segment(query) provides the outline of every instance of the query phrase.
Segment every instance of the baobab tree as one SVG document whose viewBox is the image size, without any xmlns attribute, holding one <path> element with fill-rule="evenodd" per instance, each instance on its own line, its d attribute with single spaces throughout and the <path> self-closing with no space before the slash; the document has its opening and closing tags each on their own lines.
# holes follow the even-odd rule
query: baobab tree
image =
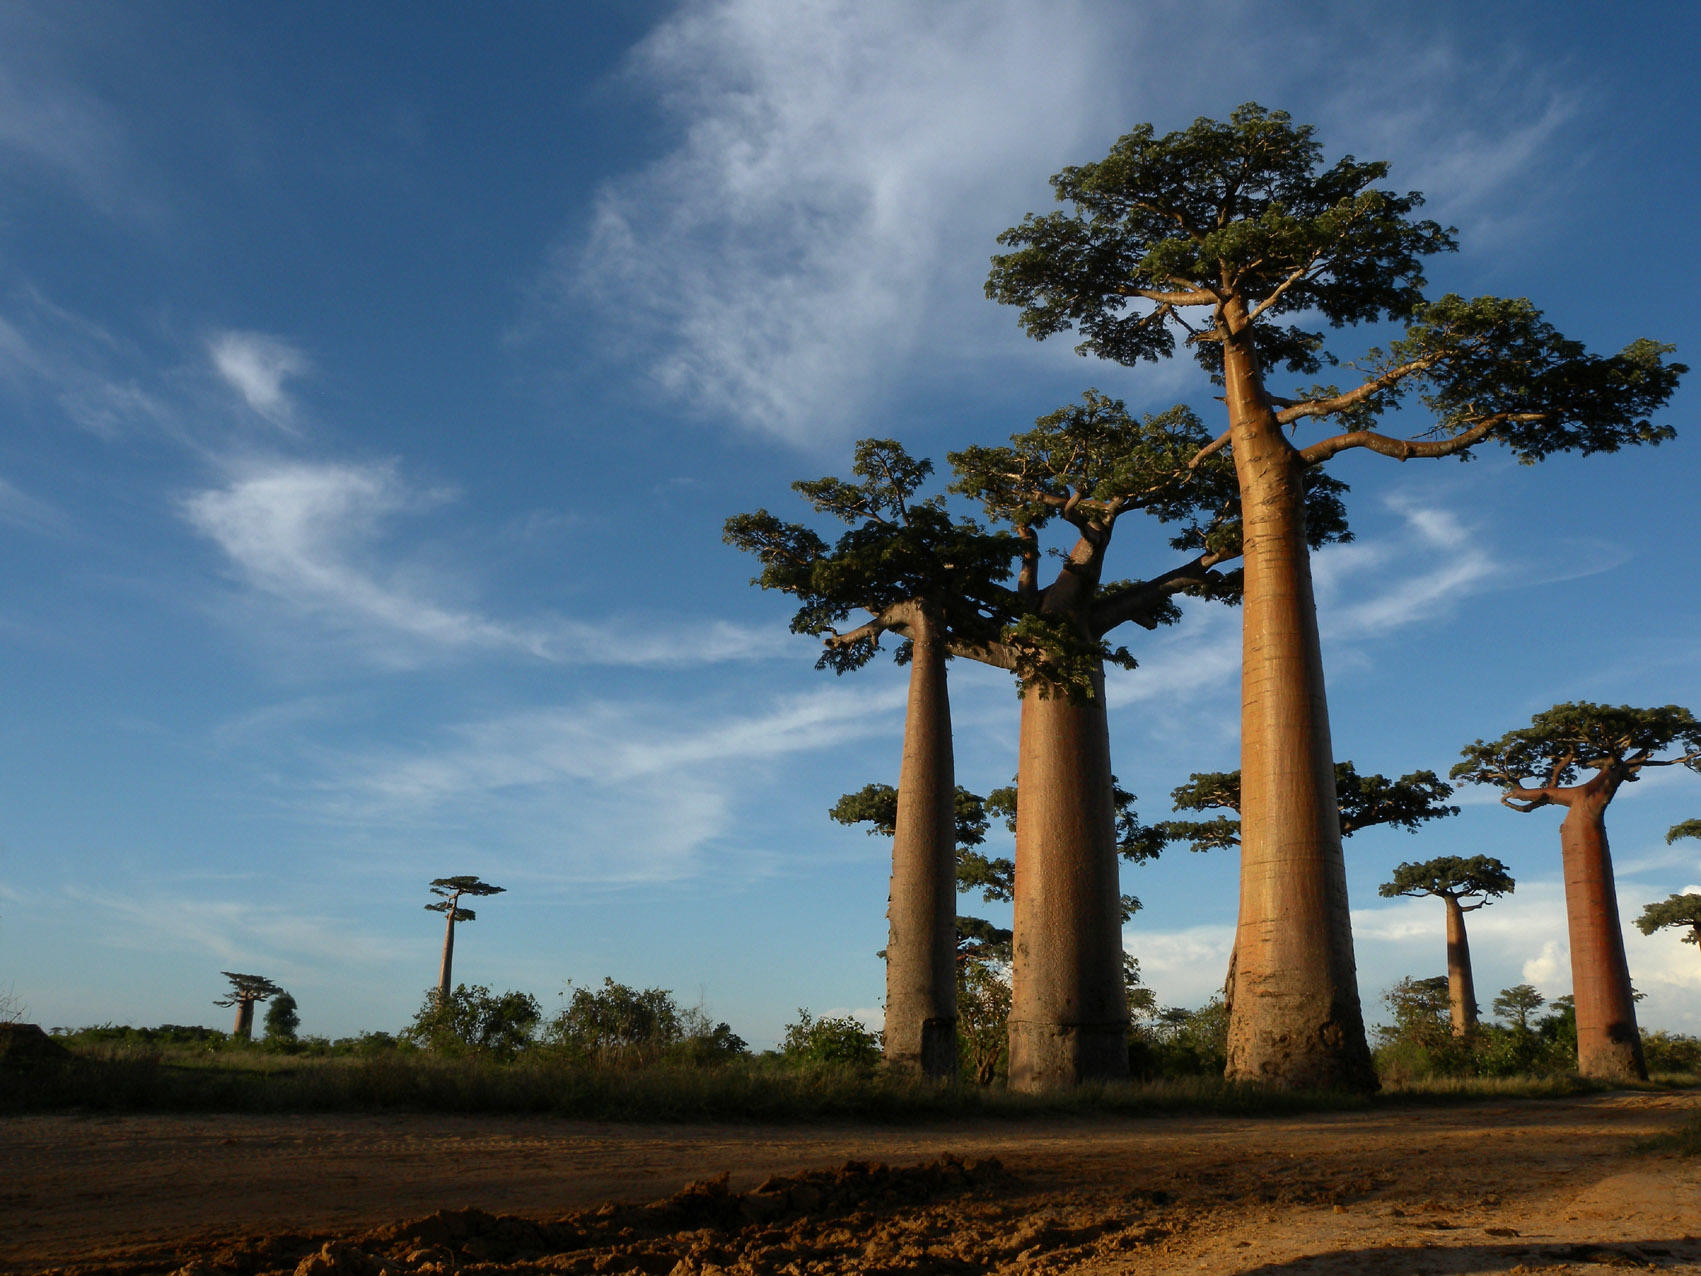
<svg viewBox="0 0 1701 1276">
<path fill-rule="evenodd" d="M 1223 121 L 1205 119 L 1161 137 L 1147 124 L 1121 137 L 1104 160 L 1062 170 L 1051 181 L 1064 210 L 1029 217 L 1000 236 L 987 295 L 1020 308 L 1020 324 L 1037 340 L 1078 328 L 1081 352 L 1128 364 L 1173 357 L 1179 337 L 1221 392 L 1228 424 L 1198 455 L 1230 447 L 1245 511 L 1242 694 L 1243 846 L 1237 969 L 1228 1046 L 1228 1076 L 1282 1086 L 1375 1087 L 1359 1001 L 1332 777 L 1333 759 L 1309 558 L 1304 496 L 1306 474 L 1343 452 L 1356 449 L 1400 460 L 1457 456 L 1496 441 L 1527 463 L 1564 451 L 1606 452 L 1673 436 L 1647 417 L 1667 401 L 1684 367 L 1665 361 L 1671 347 L 1641 339 L 1604 358 L 1563 337 L 1527 299 L 1424 297 L 1423 258 L 1456 248 L 1452 230 L 1415 216 L 1423 198 L 1382 188 L 1388 165 L 1346 157 L 1326 167 L 1311 128 L 1249 103 Z M 1276 385 L 1280 372 L 1302 380 L 1339 361 L 1326 345 L 1326 329 L 1386 320 L 1405 325 L 1403 335 L 1352 360 L 1356 385 Z M 1415 396 L 1429 418 L 1408 437 L 1379 430 L 1378 419 Z"/>
<path fill-rule="evenodd" d="M 956 1075 L 956 881 L 957 805 L 947 674 L 951 644 L 983 640 L 995 627 L 987 618 L 990 591 L 1010 575 L 1014 544 L 946 511 L 943 498 L 918 495 L 933 469 L 930 460 L 913 458 L 894 440 L 866 439 L 856 444 L 852 481 L 829 477 L 792 485 L 817 510 L 850 525 L 832 546 L 808 526 L 783 521 L 763 509 L 726 520 L 724 540 L 759 557 L 763 570 L 754 583 L 791 594 L 801 601 L 790 628 L 828 639 L 816 667 L 846 672 L 871 662 L 886 631 L 902 639 L 895 654 L 910 670 L 900 779 L 892 815 L 893 857 L 888 910 L 887 987 L 884 1051 L 889 1064 L 941 1079 Z M 859 611 L 874 617 L 870 623 L 841 636 L 835 628 Z"/>
<path fill-rule="evenodd" d="M 425 910 L 443 913 L 446 919 L 445 934 L 435 1004 L 447 1005 L 452 989 L 451 976 L 456 923 L 476 920 L 475 909 L 460 907 L 460 900 L 466 896 L 483 897 L 505 892 L 505 888 L 486 883 L 474 874 L 433 879 L 428 889 L 440 899 L 424 906 Z"/>
<path fill-rule="evenodd" d="M 231 989 L 226 997 L 215 1000 L 213 1004 L 236 1008 L 235 1021 L 231 1036 L 244 1042 L 252 1039 L 255 1002 L 265 1001 L 284 992 L 282 988 L 269 979 L 257 975 L 224 971 L 223 975 L 231 982 Z"/>
<path fill-rule="evenodd" d="M 1701 945 L 1701 893 L 1674 894 L 1668 896 L 1666 900 L 1647 904 L 1635 924 L 1644 935 L 1652 935 L 1663 928 L 1688 928 L 1680 937 L 1683 942 Z"/>
<path fill-rule="evenodd" d="M 1584 1075 L 1609 1079 L 1647 1078 L 1621 929 L 1604 813 L 1622 786 L 1648 768 L 1681 765 L 1701 772 L 1701 726 L 1688 710 L 1679 707 L 1639 708 L 1577 702 L 1562 704 L 1534 716 L 1529 727 L 1515 730 L 1490 743 L 1479 740 L 1464 750 L 1464 760 L 1452 769 L 1453 778 L 1502 788 L 1501 804 L 1525 814 L 1554 804 L 1567 809 L 1560 830 L 1577 1026 L 1579 1071 Z"/>
<path fill-rule="evenodd" d="M 1395 868 L 1391 880 L 1378 887 L 1382 897 L 1433 897 L 1443 899 L 1446 912 L 1447 979 L 1452 1033 L 1460 1038 L 1469 1035 L 1479 1022 L 1464 913 L 1476 910 L 1513 891 L 1515 883 L 1505 864 L 1497 858 L 1480 855 L 1468 858 L 1454 856 L 1438 857 L 1421 863 L 1403 862 Z"/>
</svg>

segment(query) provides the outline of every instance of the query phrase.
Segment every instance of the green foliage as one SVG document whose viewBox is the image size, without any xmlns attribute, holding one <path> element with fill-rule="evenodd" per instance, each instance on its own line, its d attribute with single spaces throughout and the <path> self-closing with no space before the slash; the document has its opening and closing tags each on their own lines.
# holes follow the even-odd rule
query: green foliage
<svg viewBox="0 0 1701 1276">
<path fill-rule="evenodd" d="M 296 999 L 289 992 L 280 992 L 270 1003 L 263 1021 L 267 1042 L 284 1043 L 294 1043 L 297 1039 L 300 1020 Z"/>
<path fill-rule="evenodd" d="M 465 896 L 483 897 L 506 892 L 504 888 L 485 883 L 475 875 L 461 875 L 434 879 L 428 887 L 431 893 L 440 897 L 437 901 L 422 906 L 428 911 L 451 914 L 453 922 L 472 921 L 476 919 L 476 910 L 459 907 L 459 900 Z"/>
<path fill-rule="evenodd" d="M 1701 727 L 1689 710 L 1673 705 L 1646 709 L 1571 701 L 1534 715 L 1529 727 L 1513 730 L 1493 742 L 1478 740 L 1463 751 L 1464 760 L 1452 767 L 1452 778 L 1510 789 L 1540 789 L 1575 785 L 1586 771 L 1613 771 L 1631 779 L 1644 766 L 1682 765 L 1701 772 Z M 1667 750 L 1674 751 L 1669 759 L 1654 756 Z"/>
<path fill-rule="evenodd" d="M 493 995 L 487 986 L 459 984 L 446 998 L 440 998 L 435 989 L 430 991 L 402 1037 L 410 1043 L 446 1055 L 472 1052 L 509 1060 L 532 1042 L 532 1034 L 542 1012 L 534 997 L 516 990 Z"/>
<path fill-rule="evenodd" d="M 216 999 L 213 1004 L 223 1006 L 234 1006 L 266 1000 L 283 993 L 283 989 L 267 978 L 252 974 L 224 971 L 220 972 L 231 982 L 231 989 L 224 998 Z"/>
<path fill-rule="evenodd" d="M 1512 892 L 1516 885 L 1505 864 L 1496 858 L 1480 855 L 1468 858 L 1453 856 L 1438 857 L 1421 863 L 1403 862 L 1394 869 L 1392 879 L 1378 887 L 1382 897 L 1439 897 L 1460 900 L 1481 896 L 1481 902 L 1476 907 Z"/>
<path fill-rule="evenodd" d="M 1335 764 L 1336 795 L 1343 838 L 1373 825 L 1391 825 L 1414 833 L 1423 822 L 1458 814 L 1458 807 L 1448 803 L 1453 788 L 1429 770 L 1420 770 L 1393 780 L 1379 774 L 1360 775 L 1351 761 Z M 1223 809 L 1238 812 L 1240 801 L 1240 772 L 1193 773 L 1187 782 L 1172 791 L 1172 804 L 1181 811 Z M 1185 841 L 1196 853 L 1239 845 L 1240 820 L 1219 815 L 1209 820 L 1170 820 L 1154 826 L 1163 842 Z"/>
<path fill-rule="evenodd" d="M 1307 376 L 1338 360 L 1325 347 L 1325 328 L 1385 320 L 1405 321 L 1405 332 L 1386 349 L 1371 348 L 1353 363 L 1356 387 L 1308 386 L 1280 399 L 1285 422 L 1328 421 L 1361 444 L 1378 418 L 1416 394 L 1434 423 L 1417 448 L 1388 447 L 1391 455 L 1441 455 L 1497 439 L 1526 462 L 1560 451 L 1599 452 L 1671 438 L 1672 430 L 1647 420 L 1669 398 L 1685 366 L 1664 361 L 1671 347 L 1644 339 L 1615 355 L 1596 357 L 1558 333 L 1527 300 L 1486 297 L 1425 299 L 1422 258 L 1457 247 L 1451 231 L 1415 216 L 1422 196 L 1383 189 L 1387 165 L 1345 157 L 1326 169 L 1311 127 L 1293 124 L 1287 115 L 1247 103 L 1224 122 L 1201 119 L 1185 130 L 1160 136 L 1143 124 L 1118 141 L 1103 161 L 1062 170 L 1051 182 L 1066 210 L 1028 218 L 999 238 L 1010 251 L 994 257 L 987 294 L 1019 308 L 1021 325 L 1036 339 L 1077 328 L 1084 338 L 1076 349 L 1126 364 L 1172 357 L 1181 337 L 1213 377 L 1221 376 L 1223 343 L 1245 315 L 1261 366 Z"/>
<path fill-rule="evenodd" d="M 1217 1077 L 1222 1075 L 1227 1063 L 1228 1008 L 1221 997 L 1216 997 L 1197 1010 L 1173 1007 L 1163 1009 L 1134 1022 L 1130 1034 L 1130 1074 L 1140 1080 L 1183 1077 Z"/>
<path fill-rule="evenodd" d="M 1467 1075 L 1473 1071 L 1473 1044 L 1470 1040 L 1454 1036 L 1451 1029 L 1448 979 L 1445 975 L 1423 979 L 1403 978 L 1385 993 L 1385 1001 L 1393 1016 L 1393 1024 L 1379 1026 L 1374 1033 L 1374 1049 L 1378 1074 L 1398 1083 L 1414 1077 Z"/>
<path fill-rule="evenodd" d="M 911 458 L 895 440 L 867 439 L 857 442 L 852 470 L 857 482 L 828 477 L 792 485 L 817 511 L 851 525 L 832 546 L 809 526 L 785 522 L 764 509 L 728 518 L 722 531 L 725 542 L 757 556 L 763 568 L 752 583 L 793 595 L 800 603 L 789 627 L 798 634 L 834 636 L 854 611 L 865 611 L 877 618 L 900 604 L 925 604 L 952 635 L 985 638 L 992 630 L 986 615 L 1001 606 L 1000 582 L 1008 578 L 1016 546 L 1010 538 L 949 515 L 942 497 L 917 498 L 933 467 L 929 460 Z M 865 665 L 878 651 L 882 627 L 878 626 L 826 645 L 816 665 L 842 673 Z M 907 659 L 907 643 L 898 649 L 898 659 Z"/>
<path fill-rule="evenodd" d="M 573 988 L 567 1006 L 548 1024 L 546 1040 L 571 1054 L 603 1066 L 638 1067 L 666 1058 L 703 1064 L 717 1063 L 748 1053 L 747 1044 L 724 1023 L 713 1023 L 697 1008 L 680 1009 L 672 993 L 660 988 L 636 989 L 605 977 L 601 989 Z"/>
<path fill-rule="evenodd" d="M 1701 839 L 1701 819 L 1692 819 L 1684 821 L 1672 826 L 1666 834 L 1666 842 L 1670 844 L 1680 838 L 1685 837 Z"/>
<path fill-rule="evenodd" d="M 958 1055 L 961 1068 L 966 1078 L 981 1086 L 990 1085 L 1008 1070 L 1008 1022 L 1012 994 L 1010 981 L 1011 931 L 982 924 L 986 932 L 972 937 L 968 945 L 960 939 L 957 969 Z M 959 935 L 963 936 L 963 922 L 976 919 L 959 919 Z"/>
<path fill-rule="evenodd" d="M 1641 1034 L 1644 1056 L 1650 1073 L 1701 1075 L 1701 1040 L 1692 1035 L 1655 1030 Z"/>
<path fill-rule="evenodd" d="M 1530 984 L 1519 984 L 1501 991 L 1491 1004 L 1492 1012 L 1521 1031 L 1530 1031 L 1530 1017 L 1546 1003 L 1546 999 Z"/>
<path fill-rule="evenodd" d="M 859 1068 L 871 1068 L 881 1060 L 881 1042 L 879 1034 L 870 1031 L 852 1016 L 814 1018 L 807 1009 L 799 1008 L 797 1021 L 787 1026 L 781 1044 L 781 1054 L 790 1063 L 804 1065 L 832 1065 Z"/>
<path fill-rule="evenodd" d="M 1681 938 L 1683 942 L 1701 945 L 1701 893 L 1675 894 L 1668 895 L 1666 900 L 1648 904 L 1634 923 L 1644 935 L 1651 935 L 1663 928 L 1688 928 Z"/>
</svg>

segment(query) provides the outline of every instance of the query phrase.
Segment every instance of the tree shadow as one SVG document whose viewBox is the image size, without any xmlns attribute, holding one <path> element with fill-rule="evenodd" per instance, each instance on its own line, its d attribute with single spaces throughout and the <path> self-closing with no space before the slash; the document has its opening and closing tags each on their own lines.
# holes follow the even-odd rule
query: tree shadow
<svg viewBox="0 0 1701 1276">
<path fill-rule="evenodd" d="M 1694 1270 L 1694 1261 L 1701 1258 L 1701 1236 L 1687 1235 L 1672 1238 L 1592 1243 L 1515 1241 L 1463 1245 L 1375 1246 L 1313 1254 L 1278 1263 L 1270 1263 L 1239 1269 L 1238 1276 L 1301 1276 L 1305 1273 L 1346 1270 L 1369 1272 L 1394 1270 L 1402 1258 L 1412 1260 L 1420 1256 L 1425 1276 L 1464 1276 L 1485 1271 L 1508 1270 L 1519 1264 L 1590 1263 L 1622 1268 Z"/>
</svg>

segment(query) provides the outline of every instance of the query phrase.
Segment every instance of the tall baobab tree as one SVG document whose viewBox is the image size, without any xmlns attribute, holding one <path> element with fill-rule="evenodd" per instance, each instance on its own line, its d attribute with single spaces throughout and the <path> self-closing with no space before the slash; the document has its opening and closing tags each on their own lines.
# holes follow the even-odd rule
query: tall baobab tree
<svg viewBox="0 0 1701 1276">
<path fill-rule="evenodd" d="M 872 661 L 885 631 L 901 638 L 895 658 L 909 664 L 909 685 L 899 785 L 894 795 L 884 1051 L 887 1063 L 937 1079 L 957 1073 L 956 919 L 958 816 L 947 675 L 951 644 L 982 640 L 991 629 L 989 591 L 1010 574 L 1014 543 L 948 513 L 942 497 L 919 496 L 933 468 L 930 460 L 911 458 L 896 440 L 866 439 L 856 444 L 852 481 L 829 477 L 792 485 L 816 510 L 850 525 L 832 546 L 810 527 L 783 521 L 764 510 L 733 517 L 724 525 L 727 542 L 757 555 L 764 568 L 754 583 L 791 594 L 801 600 L 792 631 L 829 638 L 817 665 L 843 673 Z M 876 619 L 842 636 L 834 627 L 861 611 Z"/>
<path fill-rule="evenodd" d="M 1452 777 L 1501 788 L 1501 804 L 1524 814 L 1557 804 L 1567 810 L 1560 829 L 1578 1040 L 1579 1071 L 1586 1076 L 1614 1079 L 1647 1078 L 1637 1026 L 1605 824 L 1606 810 L 1622 786 L 1648 768 L 1681 765 L 1701 772 L 1701 726 L 1689 711 L 1680 707 L 1638 708 L 1577 702 L 1558 705 L 1534 716 L 1529 727 L 1515 730 L 1492 742 L 1478 741 L 1464 750 L 1464 760 L 1453 768 Z"/>
<path fill-rule="evenodd" d="M 1424 297 L 1423 258 L 1456 248 L 1452 231 L 1415 216 L 1422 196 L 1382 188 L 1388 165 L 1346 157 L 1326 167 L 1311 128 L 1249 103 L 1223 121 L 1205 119 L 1161 137 L 1147 124 L 1122 137 L 1102 161 L 1063 169 L 1051 181 L 1064 210 L 1029 217 L 1002 235 L 986 290 L 991 298 L 1020 307 L 1020 324 L 1036 339 L 1079 328 L 1079 351 L 1127 364 L 1171 358 L 1181 340 L 1220 390 L 1228 425 L 1198 455 L 1230 447 L 1245 511 L 1242 694 L 1243 845 L 1237 967 L 1228 1046 L 1230 1077 L 1284 1086 L 1375 1086 L 1359 1001 L 1332 777 L 1333 763 L 1304 504 L 1306 474 L 1347 449 L 1403 460 L 1461 455 L 1492 440 L 1528 463 L 1561 451 L 1604 452 L 1672 437 L 1672 429 L 1647 420 L 1669 397 L 1684 367 L 1664 360 L 1671 347 L 1639 339 L 1614 356 L 1596 356 L 1559 334 L 1526 299 Z M 1403 335 L 1344 364 L 1326 348 L 1326 329 L 1386 320 L 1404 324 Z M 1430 418 L 1409 438 L 1379 431 L 1377 419 L 1415 395 Z M 1278 374 L 1313 378 L 1326 363 L 1354 368 L 1356 385 L 1276 385 Z"/>
<path fill-rule="evenodd" d="M 255 1002 L 265 1001 L 283 992 L 282 988 L 269 979 L 257 975 L 225 971 L 223 975 L 231 982 L 231 989 L 226 997 L 214 1000 L 215 1005 L 237 1008 L 232 1036 L 245 1042 L 252 1039 Z"/>
<path fill-rule="evenodd" d="M 1452 1034 L 1463 1038 L 1475 1029 L 1479 1016 L 1464 916 L 1513 891 L 1515 883 L 1505 864 L 1497 858 L 1480 855 L 1468 858 L 1454 856 L 1438 857 L 1421 863 L 1403 862 L 1395 868 L 1391 880 L 1378 887 L 1382 897 L 1434 897 L 1443 899 L 1446 911 L 1447 976 Z"/>
<path fill-rule="evenodd" d="M 452 964 L 456 923 L 476 920 L 476 910 L 459 906 L 463 897 L 483 897 L 505 892 L 505 888 L 486 883 L 474 874 L 433 879 L 428 889 L 440 898 L 424 906 L 425 910 L 443 913 L 446 919 L 445 933 L 436 998 L 437 1006 L 447 1005 L 452 988 Z"/>
</svg>

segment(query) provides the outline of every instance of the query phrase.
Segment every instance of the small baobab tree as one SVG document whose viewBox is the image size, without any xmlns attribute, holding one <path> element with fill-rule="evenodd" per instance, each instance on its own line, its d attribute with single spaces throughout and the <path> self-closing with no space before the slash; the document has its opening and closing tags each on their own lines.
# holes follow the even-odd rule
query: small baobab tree
<svg viewBox="0 0 1701 1276">
<path fill-rule="evenodd" d="M 1379 892 L 1383 897 L 1442 898 L 1446 911 L 1447 978 L 1451 1026 L 1454 1036 L 1464 1037 L 1474 1030 L 1479 1019 L 1464 914 L 1481 908 L 1493 900 L 1512 892 L 1515 884 L 1505 864 L 1497 858 L 1480 855 L 1468 858 L 1453 856 L 1438 857 L 1421 863 L 1403 862 L 1394 869 L 1391 880 L 1380 885 Z"/>
<path fill-rule="evenodd" d="M 1527 463 L 1561 452 L 1597 453 L 1669 439 L 1672 429 L 1648 420 L 1669 398 L 1683 369 L 1659 342 L 1638 339 L 1613 356 L 1595 356 L 1557 331 L 1527 299 L 1425 297 L 1424 258 L 1456 248 L 1453 231 L 1418 216 L 1422 195 L 1387 188 L 1388 165 L 1347 156 L 1328 164 L 1311 128 L 1250 102 L 1224 120 L 1203 119 L 1165 136 L 1142 124 L 1118 140 L 1103 160 L 1064 168 L 1051 179 L 1061 210 L 1029 217 L 1001 234 L 986 290 L 992 299 L 1019 307 L 1022 328 L 1039 340 L 1075 328 L 1079 352 L 1130 365 L 1190 353 L 1217 390 L 1227 420 L 1200 455 L 1229 447 L 1238 478 L 1244 522 L 1241 904 L 1228 1053 L 1230 1077 L 1286 1087 L 1375 1087 L 1357 985 L 1344 866 L 1331 784 L 1333 759 L 1304 507 L 1307 475 L 1349 449 L 1401 461 L 1464 455 L 1496 442 Z M 1404 326 L 1395 339 L 1346 359 L 1333 351 L 1339 329 L 1384 321 Z M 1415 398 L 1426 418 L 1409 433 L 1381 425 Z M 1346 385 L 1314 383 L 1326 365 L 1353 370 Z"/>
<path fill-rule="evenodd" d="M 1644 935 L 1651 935 L 1664 928 L 1688 928 L 1688 932 L 1680 936 L 1683 942 L 1701 945 L 1701 893 L 1670 894 L 1666 900 L 1646 905 L 1635 924 Z M 1666 837 L 1668 844 L 1682 837 L 1701 839 L 1701 819 L 1691 819 L 1672 826 Z"/>
<path fill-rule="evenodd" d="M 960 799 L 955 777 L 947 672 L 953 644 L 983 639 L 990 628 L 988 591 L 1010 574 L 1015 544 L 947 511 L 942 497 L 920 495 L 933 469 L 931 460 L 911 457 L 894 439 L 862 439 L 855 447 L 852 482 L 831 476 L 792 485 L 817 511 L 849 525 L 832 545 L 809 526 L 784 521 L 765 510 L 730 517 L 723 528 L 725 541 L 758 557 L 763 569 L 754 584 L 793 595 L 801 604 L 791 623 L 792 631 L 827 638 L 817 666 L 845 674 L 874 660 L 885 632 L 899 637 L 895 658 L 910 668 L 899 786 L 877 824 L 892 835 L 884 1056 L 891 1065 L 939 1079 L 955 1076 L 957 1047 L 955 893 Z M 872 619 L 843 635 L 835 627 L 863 612 Z M 855 823 L 871 816 L 836 812 L 834 817 Z"/>
<path fill-rule="evenodd" d="M 255 1004 L 283 993 L 283 989 L 268 978 L 257 975 L 225 971 L 223 975 L 231 982 L 231 989 L 226 997 L 215 1000 L 214 1004 L 229 1007 L 234 1006 L 236 1011 L 232 1037 L 245 1041 L 252 1039 Z"/>
<path fill-rule="evenodd" d="M 436 995 L 438 1004 L 447 1004 L 452 988 L 451 976 L 456 923 L 476 920 L 476 910 L 459 906 L 463 897 L 483 897 L 505 892 L 505 888 L 486 883 L 474 874 L 433 879 L 428 889 L 439 899 L 424 906 L 425 910 L 443 913 L 446 919 L 445 935 Z"/>
<path fill-rule="evenodd" d="M 1648 768 L 1681 765 L 1701 772 L 1701 727 L 1689 710 L 1674 706 L 1643 708 L 1577 702 L 1562 704 L 1534 716 L 1529 727 L 1515 730 L 1492 742 L 1475 741 L 1452 771 L 1453 778 L 1502 788 L 1501 804 L 1525 814 L 1554 804 L 1567 810 L 1560 829 L 1578 1040 L 1578 1067 L 1582 1075 L 1610 1079 L 1647 1078 L 1637 1025 L 1605 823 L 1606 810 L 1622 786 Z"/>
</svg>

